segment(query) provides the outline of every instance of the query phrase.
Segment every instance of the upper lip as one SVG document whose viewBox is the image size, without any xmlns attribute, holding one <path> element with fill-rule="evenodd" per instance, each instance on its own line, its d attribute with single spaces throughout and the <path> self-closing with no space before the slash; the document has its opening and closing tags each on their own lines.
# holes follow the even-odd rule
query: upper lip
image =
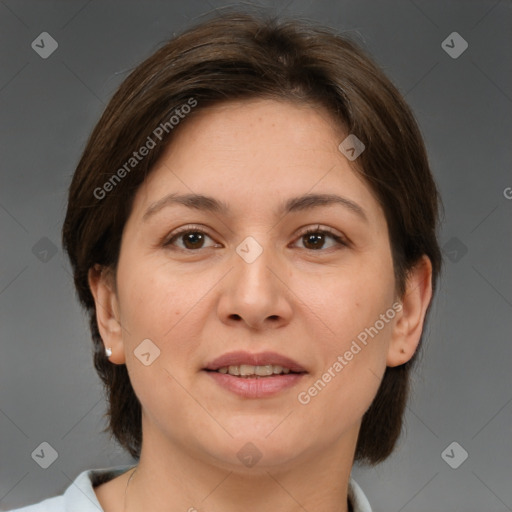
<svg viewBox="0 0 512 512">
<path fill-rule="evenodd" d="M 276 365 L 288 368 L 292 371 L 300 373 L 306 371 L 301 365 L 292 359 L 283 355 L 273 352 L 250 353 L 245 351 L 237 351 L 233 352 L 227 353 L 209 362 L 205 369 L 214 371 L 224 367 L 244 365 L 260 366 L 271 365 Z"/>
</svg>

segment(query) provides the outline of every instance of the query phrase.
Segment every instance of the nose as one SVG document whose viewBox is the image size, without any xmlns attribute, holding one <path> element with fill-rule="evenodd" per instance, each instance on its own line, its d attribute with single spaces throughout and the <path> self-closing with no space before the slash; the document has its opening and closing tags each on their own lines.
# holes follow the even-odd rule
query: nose
<svg viewBox="0 0 512 512">
<path fill-rule="evenodd" d="M 229 325 L 244 325 L 252 330 L 260 330 L 283 327 L 290 322 L 293 311 L 291 301 L 292 294 L 284 278 L 285 272 L 283 265 L 278 265 L 278 259 L 269 249 L 265 249 L 256 259 L 245 258 L 242 252 L 234 254 L 232 259 L 234 267 L 223 282 L 223 286 L 218 304 L 218 315 L 222 322 Z"/>
</svg>

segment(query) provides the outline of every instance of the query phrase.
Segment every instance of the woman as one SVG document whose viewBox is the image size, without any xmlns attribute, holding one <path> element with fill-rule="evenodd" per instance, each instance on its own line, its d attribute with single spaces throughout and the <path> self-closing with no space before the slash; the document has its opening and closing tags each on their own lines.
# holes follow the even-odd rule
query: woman
<svg viewBox="0 0 512 512">
<path fill-rule="evenodd" d="M 121 445 L 137 460 L 136 466 L 84 471 L 65 494 L 22 510 L 187 511 L 278 511 L 366 512 L 372 510 L 363 492 L 350 475 L 354 461 L 375 465 L 389 457 L 400 434 L 411 368 L 416 358 L 442 262 L 437 239 L 438 196 L 416 121 L 395 87 L 356 45 L 329 30 L 293 21 L 283 22 L 234 13 L 203 23 L 169 42 L 132 72 L 115 94 L 91 136 L 71 183 L 62 240 L 72 263 L 79 299 L 89 313 L 96 368 L 104 383 L 109 401 L 109 428 Z"/>
</svg>

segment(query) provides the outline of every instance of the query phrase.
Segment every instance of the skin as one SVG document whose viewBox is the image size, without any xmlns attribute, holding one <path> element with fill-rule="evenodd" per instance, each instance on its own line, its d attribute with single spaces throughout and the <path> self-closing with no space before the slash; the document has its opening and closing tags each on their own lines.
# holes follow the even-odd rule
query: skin
<svg viewBox="0 0 512 512">
<path fill-rule="evenodd" d="M 426 309 L 432 296 L 430 262 L 425 255 L 409 275 L 405 297 L 397 297 L 387 225 L 383 212 L 372 192 L 338 148 L 345 135 L 321 108 L 262 99 L 217 105 L 185 120 L 159 163 L 136 194 L 133 209 L 124 230 L 116 276 L 96 267 L 88 274 L 103 342 L 114 351 L 109 361 L 126 365 L 143 410 L 143 442 L 140 463 L 126 491 L 126 510 L 255 512 L 263 510 L 336 512 L 347 511 L 347 486 L 362 417 L 374 398 L 386 367 L 403 364 L 413 356 L 420 340 Z M 300 384 L 270 398 L 244 399 L 218 386 L 202 368 L 217 356 L 236 350 L 279 352 L 299 362 L 307 371 Z M 314 384 L 366 327 L 372 326 L 400 298 L 404 308 L 306 405 L 300 404 L 296 396 Z M 285 214 L 278 212 L 284 200 L 309 193 L 337 194 L 358 204 L 365 211 L 366 221 L 343 205 L 322 206 Z M 144 219 L 145 212 L 169 193 L 204 194 L 226 203 L 232 212 L 226 215 L 177 205 L 165 206 Z M 94 489 L 105 512 L 123 511 L 128 472 Z M 160 356 L 146 367 L 134 355 L 135 348 L 147 337 L 160 349 Z M 238 245 L 251 235 L 264 251 L 254 262 L 248 263 L 235 252 Z M 204 241 L 190 245 L 183 235 L 166 245 L 178 228 L 189 225 L 206 233 Z M 236 454 L 249 441 L 263 454 L 258 463 L 249 469 Z M 344 246 L 328 235 L 317 246 L 302 232 L 318 226 L 344 238 Z"/>
</svg>

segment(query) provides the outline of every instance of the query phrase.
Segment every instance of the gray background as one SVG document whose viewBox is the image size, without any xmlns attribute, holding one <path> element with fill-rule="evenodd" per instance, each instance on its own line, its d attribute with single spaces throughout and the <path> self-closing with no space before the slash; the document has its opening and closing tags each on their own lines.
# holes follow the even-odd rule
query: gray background
<svg viewBox="0 0 512 512">
<path fill-rule="evenodd" d="M 404 94 L 418 117 L 445 205 L 445 222 L 440 236 L 447 261 L 423 353 L 421 368 L 414 374 L 414 394 L 407 410 L 405 432 L 393 456 L 377 468 L 354 468 L 354 474 L 377 512 L 477 511 L 496 512 L 512 510 L 512 382 L 509 368 L 512 361 L 511 328 L 512 324 L 511 233 L 512 191 L 511 159 L 512 89 L 512 5 L 510 1 L 299 1 L 263 3 L 271 12 L 303 16 L 351 33 L 370 52 Z M 117 85 L 133 66 L 152 53 L 160 44 L 202 14 L 228 4 L 217 0 L 187 2 L 39 1 L 0 0 L 0 60 L 1 162 L 0 213 L 1 238 L 0 311 L 1 338 L 0 377 L 0 510 L 24 505 L 63 491 L 81 470 L 132 462 L 104 433 L 104 405 L 100 383 L 93 369 L 87 324 L 75 298 L 69 267 L 60 247 L 60 230 L 65 208 L 67 187 L 87 137 Z M 58 451 L 59 458 L 45 471 L 30 456 L 41 442 L 48 442 Z M 45 30 L 58 42 L 58 50 L 43 60 L 30 45 Z M 455 440 L 470 455 L 461 466 L 453 470 L 440 455 Z M 467 50 L 455 60 L 440 45 L 455 30 L 470 44 Z M 461 447 L 449 452 L 451 462 L 461 460 Z"/>
</svg>

